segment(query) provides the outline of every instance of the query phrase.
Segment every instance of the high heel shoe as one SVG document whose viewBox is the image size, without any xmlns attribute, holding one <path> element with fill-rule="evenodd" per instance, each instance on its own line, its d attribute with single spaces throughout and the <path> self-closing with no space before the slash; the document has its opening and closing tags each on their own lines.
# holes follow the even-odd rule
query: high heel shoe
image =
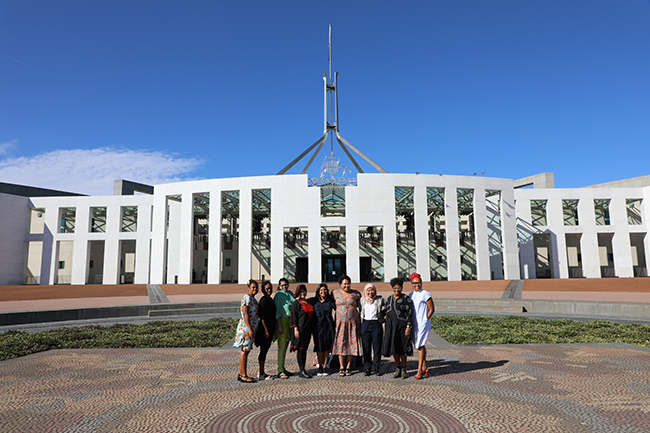
<svg viewBox="0 0 650 433">
<path fill-rule="evenodd" d="M 422 379 L 424 373 L 419 370 L 418 371 L 414 377 L 415 380 L 419 380 Z"/>
<path fill-rule="evenodd" d="M 423 372 L 424 373 L 424 377 L 427 378 L 429 377 L 429 372 L 427 367 Z"/>
</svg>

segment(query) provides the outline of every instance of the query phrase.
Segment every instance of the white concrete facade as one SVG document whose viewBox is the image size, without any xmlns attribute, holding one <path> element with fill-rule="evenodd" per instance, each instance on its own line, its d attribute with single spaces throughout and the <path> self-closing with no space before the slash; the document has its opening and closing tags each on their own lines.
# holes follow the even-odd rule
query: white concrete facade
<svg viewBox="0 0 650 433">
<path fill-rule="evenodd" d="M 557 189 L 553 188 L 515 189 L 515 180 L 474 176 L 379 174 L 357 174 L 357 184 L 345 186 L 344 216 L 322 216 L 320 186 L 308 186 L 308 175 L 282 175 L 188 181 L 155 186 L 153 195 L 22 197 L 0 193 L 0 284 L 54 284 L 123 283 L 150 284 L 205 282 L 212 284 L 231 281 L 246 282 L 253 274 L 253 267 L 260 267 L 259 259 L 253 259 L 254 228 L 253 190 L 271 190 L 268 243 L 270 254 L 264 277 L 276 282 L 281 276 L 295 280 L 298 271 L 289 276 L 285 258 L 287 229 L 299 228 L 307 233 L 305 282 L 318 283 L 325 279 L 324 231 L 334 230 L 338 238 L 326 247 L 339 249 L 344 271 L 356 282 L 369 279 L 360 259 L 360 228 L 371 227 L 383 236 L 371 261 L 373 270 L 384 281 L 411 270 L 421 273 L 425 281 L 431 281 L 430 262 L 444 262 L 448 281 L 551 277 L 555 278 L 617 276 L 615 277 L 647 276 L 647 252 L 650 248 L 646 220 L 650 212 L 650 187 Z M 397 264 L 403 256 L 397 236 L 405 228 L 396 219 L 396 187 L 412 192 L 412 267 Z M 224 236 L 227 230 L 222 215 L 223 193 L 237 191 L 238 207 L 233 230 L 237 230 L 235 240 Z M 434 227 L 427 195 L 434 188 L 444 191 L 444 217 L 439 228 Z M 562 200 L 578 200 L 578 225 L 564 225 Z M 531 201 L 544 201 L 546 225 L 539 225 L 531 216 Z M 608 200 L 607 224 L 597 225 L 594 200 Z M 470 214 L 459 214 L 458 192 L 471 195 Z M 630 200 L 638 200 L 640 219 L 629 219 Z M 200 194 L 208 204 L 198 215 L 195 197 Z M 207 228 L 207 236 L 197 231 L 197 217 Z M 433 232 L 441 227 L 445 232 L 435 241 Z M 434 243 L 444 254 L 432 253 Z M 127 221 L 128 211 L 138 219 Z"/>
</svg>

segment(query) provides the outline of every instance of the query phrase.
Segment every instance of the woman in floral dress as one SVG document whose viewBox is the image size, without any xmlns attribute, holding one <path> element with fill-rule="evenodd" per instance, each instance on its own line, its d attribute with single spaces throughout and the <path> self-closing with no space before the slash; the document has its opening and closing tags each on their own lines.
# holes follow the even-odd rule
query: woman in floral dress
<svg viewBox="0 0 650 433">
<path fill-rule="evenodd" d="M 361 293 L 351 289 L 351 280 L 349 276 L 344 275 L 339 278 L 340 289 L 333 291 L 333 295 L 336 305 L 336 323 L 335 338 L 332 353 L 339 356 L 340 369 L 339 376 L 347 376 L 351 375 L 350 369 L 353 356 L 360 356 L 362 346 L 360 332 L 359 300 L 361 299 Z"/>
<path fill-rule="evenodd" d="M 239 359 L 239 373 L 237 379 L 241 382 L 248 383 L 257 382 L 252 378 L 247 376 L 247 364 L 248 354 L 253 348 L 255 334 L 259 322 L 258 309 L 258 303 L 255 297 L 258 292 L 258 286 L 257 282 L 253 280 L 249 280 L 248 284 L 248 294 L 243 297 L 240 306 L 242 315 L 237 328 L 234 345 L 232 346 L 241 348 Z"/>
</svg>

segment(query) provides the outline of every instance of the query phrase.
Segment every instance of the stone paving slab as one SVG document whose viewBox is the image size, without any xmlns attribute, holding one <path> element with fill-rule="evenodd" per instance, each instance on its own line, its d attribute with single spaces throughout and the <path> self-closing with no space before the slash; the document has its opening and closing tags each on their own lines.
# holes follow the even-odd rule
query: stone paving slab
<svg viewBox="0 0 650 433">
<path fill-rule="evenodd" d="M 650 349 L 624 344 L 565 344 L 561 345 L 514 345 L 429 347 L 430 377 L 419 381 L 413 379 L 415 358 L 409 358 L 409 379 L 393 379 L 394 363 L 386 358 L 381 366 L 386 375 L 366 377 L 359 372 L 349 377 L 334 375 L 307 380 L 294 377 L 248 384 L 236 381 L 238 351 L 230 348 L 56 350 L 0 363 L 0 432 L 333 432 L 646 432 L 650 431 Z M 268 372 L 275 372 L 277 351 L 272 349 L 267 360 Z M 256 372 L 257 348 L 249 358 L 249 374 Z M 295 355 L 289 353 L 287 368 L 296 371 Z"/>
</svg>

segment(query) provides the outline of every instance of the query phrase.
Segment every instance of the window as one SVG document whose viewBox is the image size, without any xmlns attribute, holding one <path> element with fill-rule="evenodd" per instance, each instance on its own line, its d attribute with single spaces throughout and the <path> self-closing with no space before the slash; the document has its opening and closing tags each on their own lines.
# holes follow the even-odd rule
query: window
<svg viewBox="0 0 650 433">
<path fill-rule="evenodd" d="M 547 222 L 546 211 L 547 200 L 530 200 L 531 218 L 531 222 L 533 226 L 547 226 Z"/>
<path fill-rule="evenodd" d="M 76 212 L 76 208 L 60 208 L 59 212 L 60 218 L 60 228 L 59 233 L 74 233 L 75 229 Z"/>
<path fill-rule="evenodd" d="M 610 225 L 610 218 L 609 209 L 610 199 L 595 199 L 594 202 L 595 217 L 596 225 Z"/>
<path fill-rule="evenodd" d="M 345 188 L 346 187 L 334 184 L 330 184 L 321 186 L 321 217 L 345 217 Z"/>
<path fill-rule="evenodd" d="M 579 200 L 562 200 L 563 208 L 563 218 L 565 226 L 575 226 L 579 225 L 578 214 L 578 206 Z"/>
<path fill-rule="evenodd" d="M 65 269 L 65 261 L 59 261 L 58 264 L 58 269 Z"/>
<path fill-rule="evenodd" d="M 128 206 L 121 208 L 121 232 L 137 232 L 137 216 L 138 210 L 137 206 Z"/>
<path fill-rule="evenodd" d="M 642 216 L 641 211 L 642 199 L 626 199 L 627 219 L 629 225 L 642 225 Z"/>
<path fill-rule="evenodd" d="M 90 232 L 105 233 L 106 231 L 106 219 L 107 211 L 106 207 L 91 207 L 90 210 Z"/>
<path fill-rule="evenodd" d="M 406 279 L 412 273 L 416 271 L 415 227 L 414 224 L 414 187 L 395 187 L 394 191 L 395 199 L 395 214 L 397 253 L 398 277 Z"/>
</svg>

